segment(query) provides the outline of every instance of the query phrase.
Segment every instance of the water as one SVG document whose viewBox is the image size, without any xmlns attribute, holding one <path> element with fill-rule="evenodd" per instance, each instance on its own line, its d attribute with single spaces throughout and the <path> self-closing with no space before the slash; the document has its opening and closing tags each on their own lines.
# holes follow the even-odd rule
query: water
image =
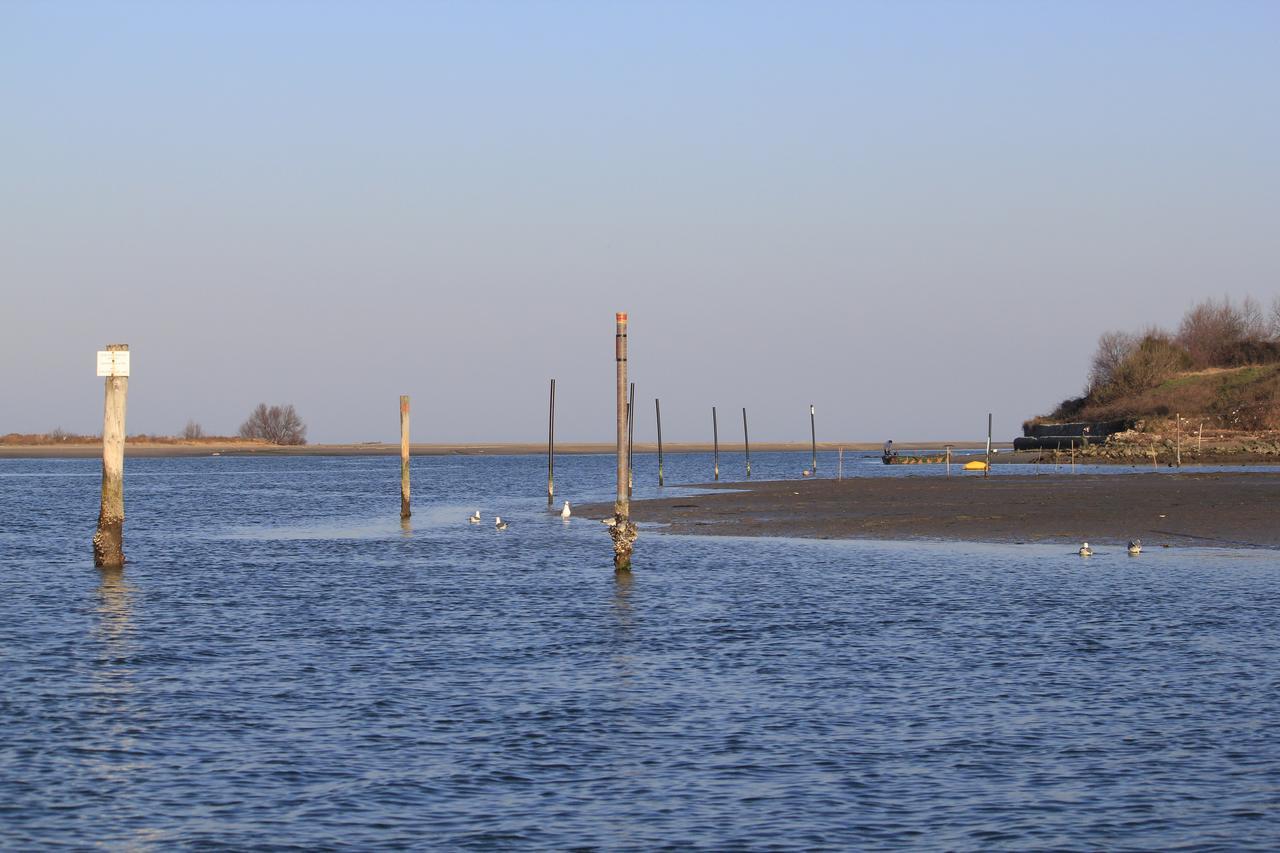
<svg viewBox="0 0 1280 853">
<path fill-rule="evenodd" d="M 1067 547 L 691 538 L 642 533 L 632 580 L 615 580 L 604 527 L 583 517 L 566 524 L 545 512 L 545 462 L 537 457 L 415 458 L 415 518 L 398 523 L 398 458 L 219 458 L 127 461 L 126 571 L 99 573 L 89 563 L 99 475 L 94 461 L 0 461 L 0 847 L 98 846 L 142 850 L 196 846 L 528 848 L 1174 848 L 1182 845 L 1267 850 L 1280 846 L 1280 562 L 1273 551 L 1150 549 L 1135 560 L 1112 548 L 1084 562 Z M 557 491 L 576 501 L 610 496 L 611 457 L 558 459 Z M 794 476 L 808 454 L 759 454 L 753 473 Z M 706 479 L 707 455 L 667 458 L 669 478 Z M 865 475 L 903 476 L 876 461 Z M 493 514 L 512 520 L 507 532 L 493 530 Z M 478 507 L 485 524 L 464 521 Z"/>
</svg>

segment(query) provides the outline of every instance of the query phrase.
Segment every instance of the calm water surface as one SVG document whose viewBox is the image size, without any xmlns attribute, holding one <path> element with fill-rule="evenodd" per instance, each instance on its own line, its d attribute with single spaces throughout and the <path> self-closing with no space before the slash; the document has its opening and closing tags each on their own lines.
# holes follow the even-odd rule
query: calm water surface
<svg viewBox="0 0 1280 853">
<path fill-rule="evenodd" d="M 398 458 L 219 458 L 127 461 L 126 570 L 100 573 L 90 563 L 100 469 L 92 460 L 0 462 L 0 847 L 98 846 L 144 850 L 180 846 L 650 848 L 1209 848 L 1275 850 L 1280 843 L 1280 557 L 1275 551 L 1150 550 L 1134 560 L 1115 547 L 1084 561 L 1065 547 L 705 539 L 642 533 L 632 579 L 612 575 L 608 537 L 598 522 L 546 515 L 544 461 L 536 457 L 415 458 L 415 518 L 398 523 Z M 558 459 L 557 491 L 573 500 L 608 498 L 611 457 Z M 794 476 L 808 454 L 753 455 L 756 476 Z M 667 458 L 668 481 L 707 479 L 708 455 Z M 846 476 L 904 476 L 900 470 L 846 456 Z M 512 521 L 507 532 L 492 528 L 494 513 Z M 464 521 L 478 507 L 486 523 Z"/>
</svg>

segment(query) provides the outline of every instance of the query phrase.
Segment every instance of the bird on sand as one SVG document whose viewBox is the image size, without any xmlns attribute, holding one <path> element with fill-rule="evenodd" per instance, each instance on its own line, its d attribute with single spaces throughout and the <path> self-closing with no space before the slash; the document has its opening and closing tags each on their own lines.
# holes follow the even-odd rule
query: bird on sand
<svg viewBox="0 0 1280 853">
<path fill-rule="evenodd" d="M 1130 555 L 1137 555 L 1141 553 L 1142 547 L 1141 539 L 1134 539 L 1129 542 L 1127 550 Z"/>
<path fill-rule="evenodd" d="M 497 530 L 504 530 L 508 527 L 507 523 L 503 521 L 500 517 L 495 516 L 495 526 Z"/>
<path fill-rule="evenodd" d="M 468 521 L 473 524 L 480 523 L 481 520 L 480 511 L 477 509 L 474 514 L 468 517 Z"/>
<path fill-rule="evenodd" d="M 1093 551 L 1086 540 L 1079 549 L 1077 553 L 1081 556 L 1086 557 L 1093 555 Z"/>
<path fill-rule="evenodd" d="M 568 500 L 566 500 L 561 511 L 560 515 L 562 519 L 567 520 L 571 517 L 571 513 L 570 504 Z"/>
</svg>

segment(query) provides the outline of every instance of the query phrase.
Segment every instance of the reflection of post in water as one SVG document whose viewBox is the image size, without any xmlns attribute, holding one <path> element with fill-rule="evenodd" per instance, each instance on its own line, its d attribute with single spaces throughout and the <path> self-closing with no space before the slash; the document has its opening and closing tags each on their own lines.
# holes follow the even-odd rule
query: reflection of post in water
<svg viewBox="0 0 1280 853">
<path fill-rule="evenodd" d="M 621 627 L 630 628 L 632 624 L 632 609 L 630 599 L 634 574 L 629 572 L 615 572 L 615 582 L 613 604 Z"/>
<path fill-rule="evenodd" d="M 412 522 L 411 518 L 406 517 L 400 519 L 400 525 L 401 533 L 403 538 L 410 538 L 412 535 Z"/>
<path fill-rule="evenodd" d="M 125 651 L 126 641 L 132 633 L 132 607 L 131 596 L 133 589 L 125 580 L 123 570 L 119 568 L 100 568 L 99 603 L 96 611 L 100 618 L 97 633 L 106 646 L 111 658 L 119 657 Z"/>
</svg>

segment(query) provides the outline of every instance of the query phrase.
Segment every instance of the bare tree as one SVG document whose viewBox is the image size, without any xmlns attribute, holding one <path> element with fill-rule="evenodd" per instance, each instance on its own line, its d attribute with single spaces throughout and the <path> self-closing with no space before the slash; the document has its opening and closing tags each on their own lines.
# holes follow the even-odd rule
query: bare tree
<svg viewBox="0 0 1280 853">
<path fill-rule="evenodd" d="M 1269 331 L 1272 340 L 1280 341 L 1280 295 L 1273 297 L 1270 312 Z"/>
<path fill-rule="evenodd" d="M 182 431 L 181 436 L 184 440 L 197 440 L 204 437 L 204 432 L 202 426 L 197 422 L 190 418 Z"/>
<path fill-rule="evenodd" d="M 276 445 L 306 445 L 306 426 L 297 413 L 292 404 L 268 406 L 261 402 L 241 426 L 239 430 L 240 437 L 263 440 Z"/>
<path fill-rule="evenodd" d="M 1241 339 L 1249 341 L 1265 341 L 1268 337 L 1268 325 L 1261 304 L 1251 296 L 1246 296 L 1241 305 L 1240 311 Z"/>
<path fill-rule="evenodd" d="M 1241 312 L 1232 305 L 1228 296 L 1219 301 L 1210 299 L 1196 305 L 1185 314 L 1179 327 L 1177 341 L 1190 355 L 1193 365 L 1197 368 L 1215 366 L 1222 360 L 1231 346 L 1242 339 L 1244 328 Z"/>
<path fill-rule="evenodd" d="M 1097 348 L 1092 361 L 1088 382 L 1088 393 L 1097 394 L 1113 383 L 1120 365 L 1138 348 L 1139 339 L 1130 333 L 1111 331 L 1100 336 Z"/>
</svg>

